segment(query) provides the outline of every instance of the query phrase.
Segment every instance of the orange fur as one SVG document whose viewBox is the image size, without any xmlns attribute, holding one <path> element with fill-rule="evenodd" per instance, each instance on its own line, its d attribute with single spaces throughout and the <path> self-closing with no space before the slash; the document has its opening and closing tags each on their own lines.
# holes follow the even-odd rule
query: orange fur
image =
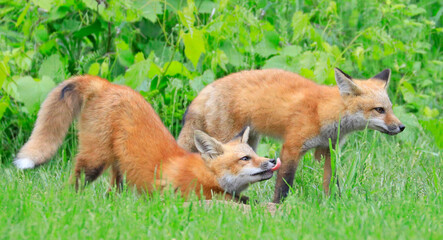
<svg viewBox="0 0 443 240">
<path fill-rule="evenodd" d="M 275 161 L 257 156 L 253 150 L 244 142 L 250 133 L 248 129 L 241 138 L 236 138 L 225 145 L 201 132 L 196 132 L 195 141 L 199 143 L 202 155 L 188 152 L 178 146 L 174 138 L 165 127 L 156 113 L 140 94 L 127 87 L 116 85 L 98 77 L 88 76 L 78 76 L 65 81 L 52 91 L 42 105 L 34 130 L 28 142 L 22 147 L 14 163 L 20 168 L 31 168 L 49 160 L 62 142 L 72 121 L 79 115 L 79 152 L 76 157 L 76 162 L 73 179 L 77 188 L 81 174 L 84 173 L 86 182 L 94 181 L 107 168 L 112 167 L 112 184 L 120 185 L 124 174 L 129 185 L 134 186 L 139 190 L 150 192 L 170 186 L 187 196 L 194 191 L 201 197 L 209 199 L 215 194 L 226 194 L 227 199 L 240 192 L 244 186 L 225 187 L 228 182 L 223 180 L 226 175 L 239 176 L 241 171 L 247 168 L 261 173 L 253 177 L 245 177 L 243 183 L 247 185 L 257 181 L 269 179 L 272 174 L 271 168 L 275 165 Z M 239 160 L 246 155 L 250 157 L 249 161 Z"/>
<path fill-rule="evenodd" d="M 260 134 L 276 137 L 284 141 L 281 154 L 282 160 L 282 166 L 278 173 L 274 201 L 278 202 L 287 194 L 289 187 L 285 182 L 291 185 L 300 158 L 308 149 L 316 148 L 316 158 L 325 157 L 325 166 L 323 188 L 328 194 L 331 171 L 328 140 L 330 137 L 334 145 L 337 140 L 337 129 L 338 123 L 341 118 L 341 126 L 340 141 L 347 133 L 357 130 L 362 130 L 367 126 L 394 135 L 405 128 L 392 112 L 392 107 L 385 89 L 390 77 L 390 71 L 386 70 L 369 80 L 354 80 L 340 70 L 336 68 L 336 79 L 339 86 L 331 87 L 317 84 L 296 74 L 281 70 L 269 69 L 246 71 L 233 74 L 218 80 L 204 88 L 191 104 L 184 119 L 185 123 L 178 139 L 179 145 L 190 151 L 196 150 L 192 140 L 193 130 L 201 129 L 222 142 L 228 141 L 237 132 L 246 126 L 251 126 L 251 137 L 249 142 L 253 148 L 257 146 Z M 375 111 L 376 107 L 381 107 L 386 111 L 383 115 Z"/>
</svg>

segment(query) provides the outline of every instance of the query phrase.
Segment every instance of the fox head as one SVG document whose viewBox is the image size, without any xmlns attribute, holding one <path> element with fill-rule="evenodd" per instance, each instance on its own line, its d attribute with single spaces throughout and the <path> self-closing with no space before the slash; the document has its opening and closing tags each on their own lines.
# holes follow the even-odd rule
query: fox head
<svg viewBox="0 0 443 240">
<path fill-rule="evenodd" d="M 270 159 L 258 156 L 254 151 L 247 143 L 249 136 L 249 127 L 247 127 L 242 134 L 225 144 L 223 144 L 201 131 L 195 130 L 194 135 L 194 139 L 196 147 L 205 161 L 207 166 L 215 175 L 220 185 L 227 193 L 234 194 L 238 194 L 247 188 L 249 184 L 269 179 L 273 176 L 273 172 L 279 168 L 281 164 L 280 160 Z"/>
<path fill-rule="evenodd" d="M 335 70 L 335 76 L 339 91 L 343 99 L 345 107 L 345 114 L 352 115 L 354 119 L 354 124 L 365 127 L 366 125 L 371 129 L 376 130 L 391 135 L 397 134 L 403 131 L 405 127 L 398 118 L 394 115 L 391 102 L 386 90 L 389 83 L 391 72 L 388 68 L 368 80 L 355 80 L 341 70 L 337 68 Z"/>
</svg>

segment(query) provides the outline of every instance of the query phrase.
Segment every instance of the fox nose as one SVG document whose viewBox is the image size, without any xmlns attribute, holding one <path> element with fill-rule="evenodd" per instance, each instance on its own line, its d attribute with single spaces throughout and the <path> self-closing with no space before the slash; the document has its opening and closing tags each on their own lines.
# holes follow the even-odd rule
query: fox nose
<svg viewBox="0 0 443 240">
<path fill-rule="evenodd" d="M 277 161 L 275 160 L 277 159 L 270 159 L 269 162 L 275 165 Z"/>
<path fill-rule="evenodd" d="M 405 128 L 405 125 L 401 124 L 399 127 L 401 133 Z"/>
</svg>

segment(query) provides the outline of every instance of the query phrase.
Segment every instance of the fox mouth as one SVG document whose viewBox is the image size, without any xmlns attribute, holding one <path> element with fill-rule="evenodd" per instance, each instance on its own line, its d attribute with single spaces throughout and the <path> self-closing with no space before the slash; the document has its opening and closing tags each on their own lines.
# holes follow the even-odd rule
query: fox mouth
<svg viewBox="0 0 443 240">
<path fill-rule="evenodd" d="M 252 174 L 251 175 L 251 176 L 255 176 L 267 174 L 271 173 L 272 176 L 273 172 L 273 170 L 272 172 L 269 168 L 269 170 L 267 170 L 260 172 Z"/>
<path fill-rule="evenodd" d="M 378 130 L 381 132 L 385 134 L 392 135 L 390 136 L 394 135 L 398 135 L 397 134 L 401 132 L 399 131 L 388 131 L 384 129 L 382 130 Z"/>
<path fill-rule="evenodd" d="M 273 174 L 273 171 L 269 170 L 265 170 L 265 171 L 260 172 L 250 175 L 253 176 L 260 176 L 260 180 L 258 181 L 262 181 L 267 180 L 271 178 L 272 178 Z"/>
<path fill-rule="evenodd" d="M 269 179 L 273 176 L 273 172 L 279 169 L 281 165 L 281 162 L 279 158 L 278 158 L 276 163 L 272 168 L 259 172 L 250 175 L 253 176 L 261 176 L 261 180 L 260 181 Z"/>
</svg>

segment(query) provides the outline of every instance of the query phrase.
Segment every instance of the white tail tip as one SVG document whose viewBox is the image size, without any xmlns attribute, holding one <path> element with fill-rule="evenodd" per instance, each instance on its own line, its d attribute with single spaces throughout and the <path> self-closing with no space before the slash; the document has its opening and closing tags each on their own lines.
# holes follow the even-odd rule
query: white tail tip
<svg viewBox="0 0 443 240">
<path fill-rule="evenodd" d="M 35 167 L 35 163 L 29 158 L 18 158 L 13 162 L 16 167 L 20 169 L 30 169 Z"/>
</svg>

